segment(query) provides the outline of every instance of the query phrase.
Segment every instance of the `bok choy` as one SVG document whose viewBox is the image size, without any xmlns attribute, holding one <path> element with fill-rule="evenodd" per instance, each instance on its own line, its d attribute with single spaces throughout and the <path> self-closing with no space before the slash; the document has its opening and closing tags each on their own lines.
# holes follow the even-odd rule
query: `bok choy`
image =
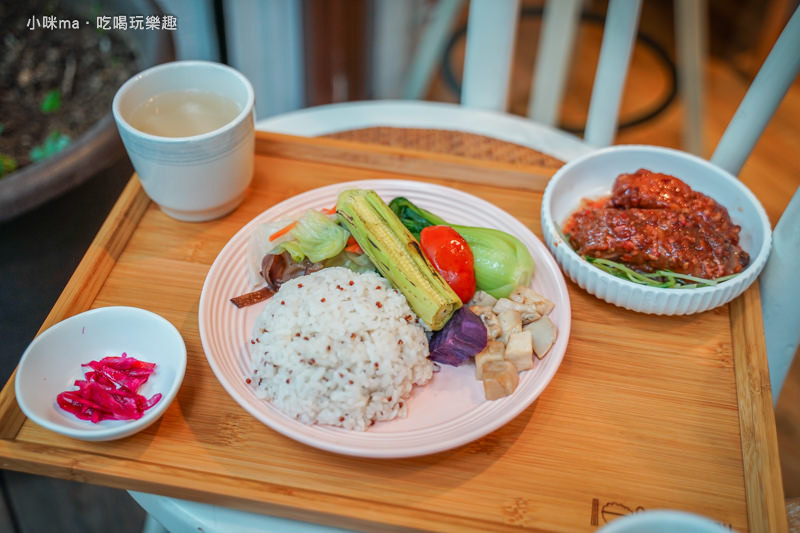
<svg viewBox="0 0 800 533">
<path fill-rule="evenodd" d="M 390 202 L 390 207 L 410 232 L 418 239 L 423 228 L 435 225 L 446 225 L 452 227 L 466 240 L 472 251 L 477 288 L 486 292 L 497 298 L 507 297 L 518 285 L 528 285 L 534 271 L 534 262 L 527 247 L 517 238 L 503 231 L 490 228 L 475 227 L 450 224 L 438 216 L 416 205 L 404 197 L 397 197 Z"/>
</svg>

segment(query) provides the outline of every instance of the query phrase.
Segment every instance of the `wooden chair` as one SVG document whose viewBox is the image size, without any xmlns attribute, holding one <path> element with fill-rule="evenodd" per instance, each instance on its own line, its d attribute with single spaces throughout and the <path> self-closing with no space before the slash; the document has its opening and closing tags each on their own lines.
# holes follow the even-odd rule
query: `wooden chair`
<svg viewBox="0 0 800 533">
<path fill-rule="evenodd" d="M 489 0 L 471 0 L 469 13 L 461 101 L 463 106 L 506 112 L 519 5 L 519 0 L 496 2 Z M 585 143 L 598 147 L 612 144 L 617 125 L 619 108 L 638 23 L 641 0 L 611 0 L 608 9 L 599 59 L 592 92 L 584 138 Z M 544 18 L 528 116 L 539 123 L 551 126 L 555 124 L 564 86 L 573 36 L 581 4 L 580 0 L 547 2 Z"/>
<path fill-rule="evenodd" d="M 467 57 L 469 69 L 465 71 L 463 105 L 505 111 L 515 32 L 507 29 L 515 27 L 519 9 L 519 1 L 505 3 L 476 1 L 470 3 L 470 26 Z M 556 127 L 574 43 L 581 16 L 582 0 L 561 0 L 556 2 L 546 2 L 542 11 L 542 29 L 539 38 L 527 113 L 527 117 L 538 123 Z M 703 151 L 703 70 L 706 53 L 706 0 L 676 0 L 675 5 L 675 30 L 678 91 L 683 100 L 683 146 L 685 150 L 700 155 Z M 422 99 L 438 64 L 446 49 L 446 37 L 465 0 L 440 0 L 431 18 L 432 22 L 422 36 L 410 66 L 402 94 L 405 99 Z M 598 102 L 611 95 L 616 99 L 620 95 L 631 48 L 640 3 L 622 2 L 609 9 L 623 11 L 623 17 L 612 12 L 608 17 L 610 31 L 604 34 L 610 43 L 601 64 L 606 73 L 595 83 L 596 95 L 592 101 Z M 608 124 L 604 113 L 615 116 L 620 101 L 612 101 L 614 107 L 595 106 L 594 124 Z M 586 137 L 588 143 L 601 145 L 608 144 L 605 140 Z M 487 72 L 497 72 L 491 79 L 483 75 Z M 599 130 L 592 128 L 589 135 L 599 135 Z"/>
<path fill-rule="evenodd" d="M 611 0 L 605 18 L 605 25 L 584 140 L 559 130 L 554 125 L 564 85 L 572 37 L 577 25 L 581 0 L 560 0 L 547 3 L 543 15 L 543 28 L 536 66 L 538 72 L 531 98 L 530 121 L 505 114 L 512 66 L 513 46 L 520 6 L 520 0 L 471 0 L 469 6 L 465 61 L 460 105 L 403 100 L 389 100 L 335 104 L 299 110 L 266 119 L 269 128 L 291 134 L 316 136 L 334 132 L 374 126 L 388 126 L 450 129 L 491 136 L 499 135 L 498 139 L 525 145 L 563 159 L 569 159 L 595 148 L 612 144 L 617 127 L 618 112 L 637 29 L 641 0 Z M 421 94 L 440 54 L 446 22 L 455 16 L 464 0 L 441 0 L 431 30 L 423 35 L 419 51 L 411 67 L 408 81 L 402 92 L 406 98 Z M 480 120 L 462 121 L 464 108 L 486 112 L 472 115 Z"/>
<path fill-rule="evenodd" d="M 800 245 L 800 189 L 797 190 L 774 229 L 771 253 L 766 266 L 759 279 L 765 335 L 773 400 L 776 404 L 793 358 L 800 342 L 800 286 L 793 278 L 797 268 Z M 737 176 L 768 123 L 800 70 L 800 6 L 792 16 L 767 57 L 734 115 L 711 157 L 711 162 Z"/>
</svg>

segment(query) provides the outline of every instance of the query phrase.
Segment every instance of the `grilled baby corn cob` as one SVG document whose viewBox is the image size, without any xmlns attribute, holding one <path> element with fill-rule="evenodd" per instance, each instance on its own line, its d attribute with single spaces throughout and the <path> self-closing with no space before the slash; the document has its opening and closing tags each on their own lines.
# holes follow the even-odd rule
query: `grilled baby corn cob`
<svg viewBox="0 0 800 533">
<path fill-rule="evenodd" d="M 378 269 L 406 298 L 412 310 L 433 330 L 441 329 L 461 304 L 461 300 L 426 258 L 418 243 L 390 208 L 374 191 L 355 189 L 340 192 L 337 202 L 337 213 L 345 226 Z"/>
</svg>

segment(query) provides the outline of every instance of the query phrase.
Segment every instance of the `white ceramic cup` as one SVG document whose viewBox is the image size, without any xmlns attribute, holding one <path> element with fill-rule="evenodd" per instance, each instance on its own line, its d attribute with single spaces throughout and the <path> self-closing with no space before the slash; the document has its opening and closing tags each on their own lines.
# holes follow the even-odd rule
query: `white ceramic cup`
<svg viewBox="0 0 800 533">
<path fill-rule="evenodd" d="M 185 221 L 204 221 L 220 217 L 230 212 L 240 204 L 252 179 L 254 160 L 254 91 L 248 79 L 234 68 L 218 63 L 203 61 L 175 61 L 150 68 L 134 76 L 122 85 L 113 99 L 112 111 L 124 145 L 146 193 L 168 216 Z M 232 121 L 213 131 L 186 137 L 167 137 L 148 134 L 133 127 L 128 120 L 134 110 L 149 99 L 159 94 L 183 90 L 196 90 L 215 93 L 228 98 L 236 104 L 240 111 Z"/>
</svg>

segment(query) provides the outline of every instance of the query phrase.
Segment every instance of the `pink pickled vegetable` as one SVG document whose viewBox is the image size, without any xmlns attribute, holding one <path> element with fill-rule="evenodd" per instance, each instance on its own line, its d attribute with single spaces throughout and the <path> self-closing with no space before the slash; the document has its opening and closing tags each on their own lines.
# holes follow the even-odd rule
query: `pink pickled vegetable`
<svg viewBox="0 0 800 533">
<path fill-rule="evenodd" d="M 85 373 L 84 379 L 75 380 L 74 385 L 79 389 L 71 391 L 64 391 L 57 396 L 57 404 L 63 409 L 84 420 L 89 420 L 95 423 L 105 420 L 132 420 L 141 418 L 146 410 L 150 408 L 160 400 L 162 396 L 159 392 L 148 399 L 136 392 L 148 379 L 155 369 L 155 364 L 137 360 L 123 353 L 121 357 L 106 357 L 98 361 L 92 361 L 82 366 L 92 369 Z"/>
</svg>

